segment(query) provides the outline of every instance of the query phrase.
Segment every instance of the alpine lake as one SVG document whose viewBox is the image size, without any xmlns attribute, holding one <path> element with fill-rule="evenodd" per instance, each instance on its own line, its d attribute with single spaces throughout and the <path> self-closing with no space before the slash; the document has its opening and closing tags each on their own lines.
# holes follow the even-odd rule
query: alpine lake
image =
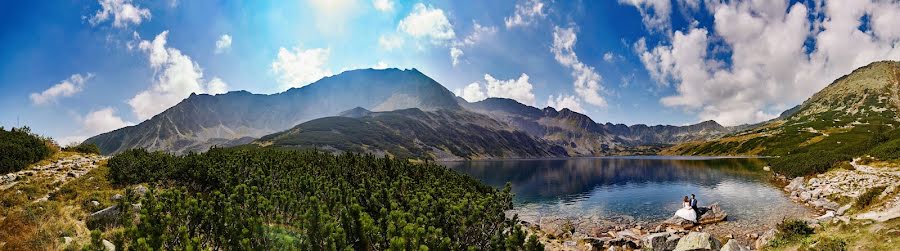
<svg viewBox="0 0 900 251">
<path fill-rule="evenodd" d="M 810 214 L 809 209 L 792 201 L 775 183 L 771 172 L 764 171 L 765 159 L 754 158 L 649 156 L 626 156 L 622 157 L 597 157 L 550 159 L 495 160 L 443 162 L 446 166 L 459 172 L 467 174 L 491 186 L 502 188 L 506 183 L 510 183 L 514 194 L 514 209 L 509 211 L 508 215 L 518 215 L 520 220 L 541 225 L 554 222 L 565 221 L 587 222 L 602 227 L 619 224 L 652 224 L 669 218 L 681 207 L 684 196 L 695 194 L 700 206 L 706 206 L 717 202 L 728 214 L 727 221 L 719 228 L 738 228 L 750 231 L 773 226 L 785 218 Z"/>
</svg>

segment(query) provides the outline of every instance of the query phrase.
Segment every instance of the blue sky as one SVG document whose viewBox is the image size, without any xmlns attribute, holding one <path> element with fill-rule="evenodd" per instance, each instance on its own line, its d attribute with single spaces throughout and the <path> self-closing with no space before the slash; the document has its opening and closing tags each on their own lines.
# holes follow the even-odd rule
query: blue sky
<svg viewBox="0 0 900 251">
<path fill-rule="evenodd" d="M 889 1 L 769 1 L 663 0 L 553 1 L 544 0 L 480 1 L 318 0 L 280 1 L 75 0 L 48 2 L 3 1 L 0 6 L 0 106 L 0 126 L 29 125 L 36 131 L 66 143 L 145 120 L 191 94 L 246 90 L 256 93 L 277 93 L 348 69 L 392 67 L 418 69 L 471 102 L 488 97 L 508 97 L 539 107 L 569 108 L 585 113 L 598 122 L 682 125 L 712 119 L 727 125 L 758 122 L 776 116 L 850 70 L 877 60 L 900 59 L 900 3 Z"/>
</svg>

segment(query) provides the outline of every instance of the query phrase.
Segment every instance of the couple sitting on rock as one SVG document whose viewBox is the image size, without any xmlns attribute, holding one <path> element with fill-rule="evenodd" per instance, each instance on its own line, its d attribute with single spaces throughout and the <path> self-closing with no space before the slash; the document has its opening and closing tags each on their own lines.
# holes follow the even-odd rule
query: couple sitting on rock
<svg viewBox="0 0 900 251">
<path fill-rule="evenodd" d="M 697 223 L 700 215 L 701 215 L 706 211 L 705 208 L 699 208 L 697 204 L 696 196 L 692 193 L 689 198 L 688 196 L 684 196 L 683 201 L 683 208 L 676 211 L 675 215 L 684 219 L 692 222 Z"/>
</svg>

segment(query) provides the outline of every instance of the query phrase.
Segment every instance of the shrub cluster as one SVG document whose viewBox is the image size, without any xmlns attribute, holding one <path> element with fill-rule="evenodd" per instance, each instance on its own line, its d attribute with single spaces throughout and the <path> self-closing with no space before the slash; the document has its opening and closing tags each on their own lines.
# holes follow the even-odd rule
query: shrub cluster
<svg viewBox="0 0 900 251">
<path fill-rule="evenodd" d="M 17 128 L 13 128 L 8 131 L 0 126 L 0 174 L 18 171 L 23 169 L 29 165 L 49 157 L 53 151 L 50 145 L 50 140 L 32 133 L 28 127 Z"/>
<path fill-rule="evenodd" d="M 512 207 L 510 189 L 498 190 L 439 165 L 411 163 L 407 161 L 356 154 L 333 155 L 312 151 L 273 149 L 227 149 L 213 149 L 205 153 L 180 156 L 136 150 L 130 150 L 109 159 L 109 179 L 117 184 L 154 183 L 163 189 L 153 189 L 140 199 L 140 218 L 132 225 L 126 218 L 126 247 L 141 249 L 227 249 L 278 250 L 289 249 L 314 250 L 543 250 L 535 238 L 528 238 L 515 219 L 507 219 L 504 212 Z"/>
<path fill-rule="evenodd" d="M 75 152 L 87 154 L 100 154 L 100 150 L 98 146 L 94 144 L 90 143 L 83 143 L 78 145 L 63 147 L 63 151 Z"/>
<path fill-rule="evenodd" d="M 859 196 L 853 206 L 857 209 L 863 209 L 872 204 L 875 200 L 886 188 L 884 185 L 879 187 L 875 187 L 868 190 Z"/>
<path fill-rule="evenodd" d="M 776 238 L 782 240 L 788 241 L 795 240 L 806 237 L 814 233 L 814 228 L 809 227 L 808 223 L 802 220 L 793 219 L 789 219 L 779 223 L 776 227 L 777 231 Z"/>
</svg>

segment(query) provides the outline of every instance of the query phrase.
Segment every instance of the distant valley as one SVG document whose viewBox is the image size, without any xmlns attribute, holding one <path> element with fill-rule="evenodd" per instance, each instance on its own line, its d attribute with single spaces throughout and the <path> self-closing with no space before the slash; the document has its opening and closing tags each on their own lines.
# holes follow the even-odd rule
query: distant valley
<svg viewBox="0 0 900 251">
<path fill-rule="evenodd" d="M 557 110 L 549 107 L 541 109 L 522 104 L 511 99 L 493 98 L 471 103 L 457 97 L 443 86 L 415 69 L 406 70 L 392 69 L 378 70 L 364 69 L 349 71 L 326 78 L 306 86 L 271 95 L 254 94 L 243 91 L 217 95 L 192 95 L 178 104 L 142 123 L 92 137 L 84 142 L 97 144 L 103 154 L 113 154 L 135 148 L 177 153 L 202 152 L 213 146 L 227 147 L 248 144 L 261 147 L 313 148 L 335 152 L 358 151 L 391 156 L 442 160 L 459 159 L 523 158 L 654 153 L 665 146 L 692 141 L 713 139 L 735 130 L 710 121 L 688 126 L 656 126 L 597 123 L 587 116 L 567 109 Z"/>
</svg>

